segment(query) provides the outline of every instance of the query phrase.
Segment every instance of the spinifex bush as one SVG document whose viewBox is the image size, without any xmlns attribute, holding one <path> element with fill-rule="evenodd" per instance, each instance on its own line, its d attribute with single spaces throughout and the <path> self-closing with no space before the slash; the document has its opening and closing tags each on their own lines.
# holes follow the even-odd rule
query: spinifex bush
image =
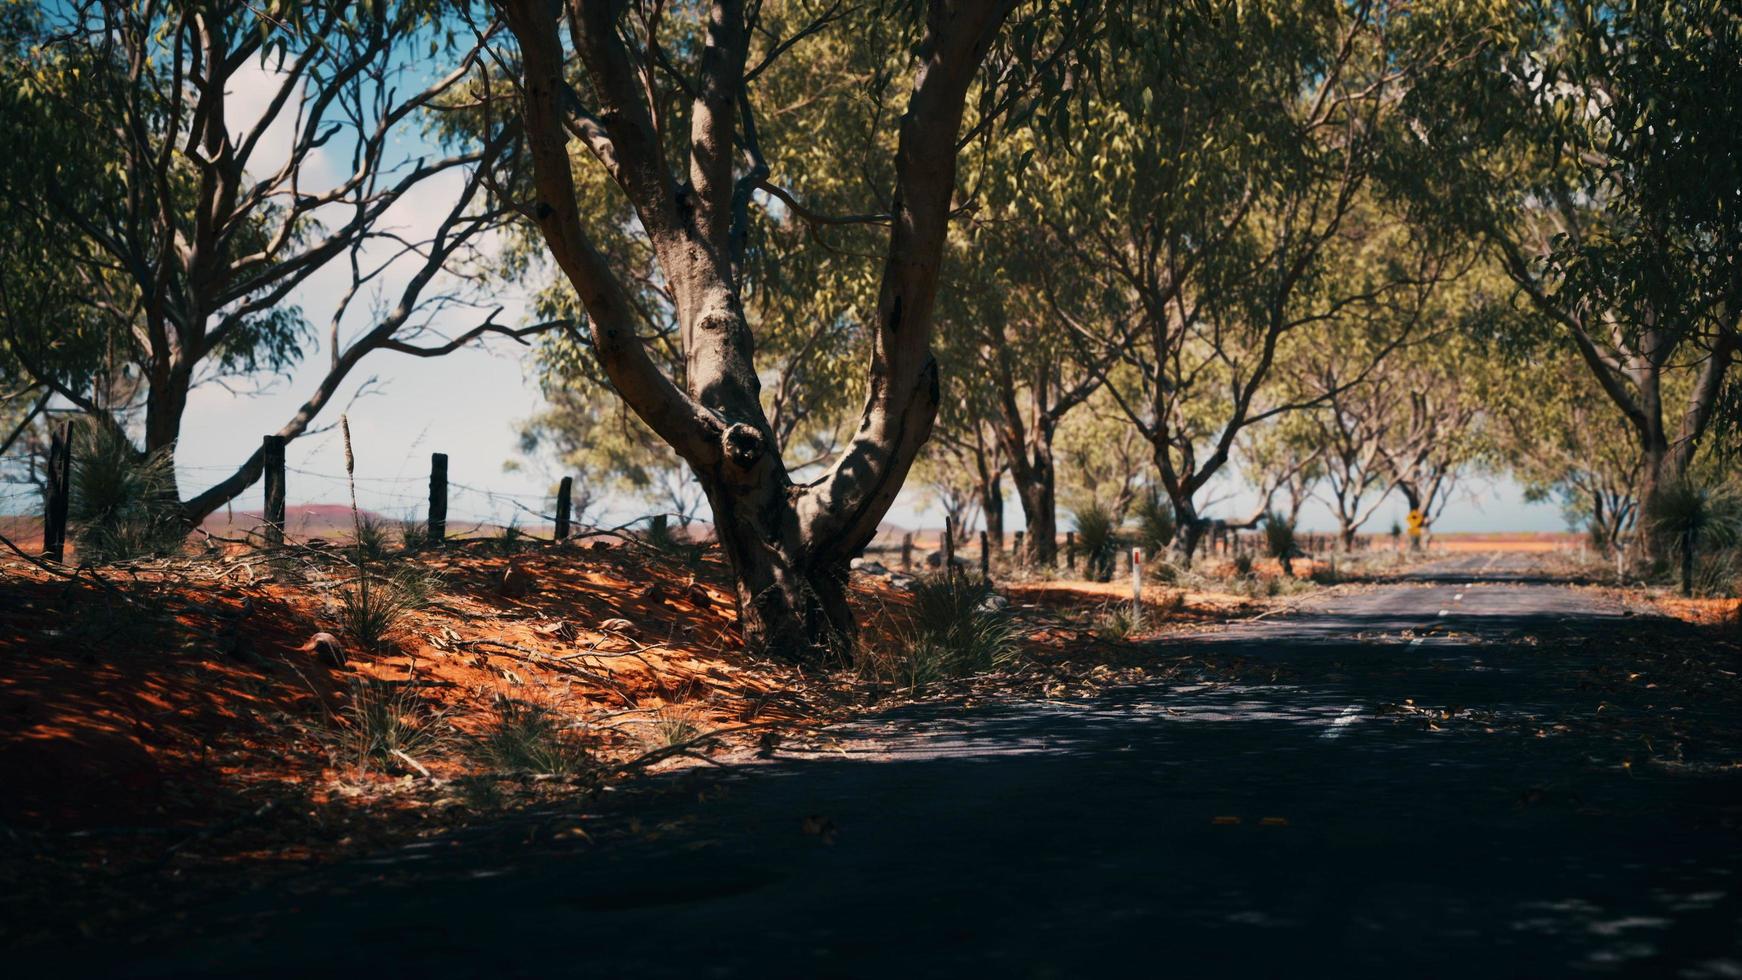
<svg viewBox="0 0 1742 980">
<path fill-rule="evenodd" d="M 1174 539 L 1177 529 L 1177 520 L 1171 503 L 1152 491 L 1139 502 L 1136 513 L 1138 542 L 1148 556 L 1154 558 L 1163 555 Z"/>
<path fill-rule="evenodd" d="M 101 562 L 178 553 L 188 534 L 176 495 L 173 457 L 168 450 L 141 454 L 124 435 L 108 427 L 88 423 L 75 436 L 68 515 L 80 559 Z"/>
<path fill-rule="evenodd" d="M 372 515 L 359 515 L 356 525 L 354 547 L 367 559 L 380 559 L 386 557 L 391 548 L 391 533 L 386 522 Z"/>
<path fill-rule="evenodd" d="M 907 686 L 918 688 L 937 680 L 980 673 L 1008 662 L 1016 653 L 1017 631 L 1008 614 L 995 603 L 995 591 L 989 583 L 950 573 L 921 578 L 914 586 L 911 619 L 896 635 L 900 651 L 893 666 Z"/>
<path fill-rule="evenodd" d="M 1266 553 L 1279 561 L 1285 575 L 1293 577 L 1292 560 L 1296 552 L 1296 534 L 1294 524 L 1277 512 L 1266 513 L 1263 522 Z"/>
<path fill-rule="evenodd" d="M 1074 514 L 1078 546 L 1083 550 L 1085 574 L 1091 580 L 1104 582 L 1111 578 L 1117 546 L 1117 523 L 1111 511 L 1099 502 L 1092 502 L 1076 510 Z"/>
<path fill-rule="evenodd" d="M 408 550 L 420 550 L 432 544 L 428 521 L 412 516 L 407 516 L 399 521 L 400 536 L 403 547 Z"/>
<path fill-rule="evenodd" d="M 393 579 L 361 576 L 357 582 L 343 589 L 340 594 L 341 617 L 344 630 L 365 649 L 378 649 L 398 629 L 405 617 L 414 607 L 400 584 Z"/>
<path fill-rule="evenodd" d="M 591 766 L 592 757 L 584 741 L 570 726 L 566 718 L 549 706 L 499 695 L 494 704 L 495 718 L 478 743 L 478 754 L 485 763 L 496 771 L 560 775 L 568 775 L 583 771 Z"/>
<path fill-rule="evenodd" d="M 1104 641 L 1117 642 L 1126 640 L 1137 630 L 1138 626 L 1134 611 L 1128 602 L 1108 603 L 1095 613 L 1092 619 L 1092 629 L 1097 638 Z"/>
<path fill-rule="evenodd" d="M 389 768 L 439 747 L 450 736 L 445 712 L 423 701 L 414 683 L 395 684 L 372 679 L 358 679 L 352 684 L 350 701 L 343 716 L 349 743 L 360 769 L 367 770 L 374 764 Z"/>
<path fill-rule="evenodd" d="M 1694 589 L 1699 555 L 1702 550 L 1727 547 L 1742 536 L 1742 494 L 1729 485 L 1702 486 L 1689 477 L 1663 486 L 1651 501 L 1644 518 L 1651 530 L 1669 543 L 1680 564 L 1680 584 L 1683 595 L 1691 595 Z"/>
</svg>

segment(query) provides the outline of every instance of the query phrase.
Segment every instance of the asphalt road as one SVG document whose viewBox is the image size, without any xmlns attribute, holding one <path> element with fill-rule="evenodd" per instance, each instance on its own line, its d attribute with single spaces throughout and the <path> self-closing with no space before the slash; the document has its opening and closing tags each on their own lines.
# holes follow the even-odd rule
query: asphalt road
<svg viewBox="0 0 1742 980">
<path fill-rule="evenodd" d="M 1742 780 L 1734 770 L 1624 766 L 1602 747 L 1545 730 L 1557 715 L 1594 710 L 1595 699 L 1568 681 L 1566 656 L 1543 657 L 1541 641 L 1603 631 L 1621 615 L 1578 590 L 1536 580 L 1518 560 L 1476 555 L 1430 567 L 1412 581 L 1331 599 L 1301 612 L 1186 641 L 1213 655 L 1247 657 L 1275 682 L 1122 689 L 1089 701 L 905 708 L 838 728 L 821 750 L 676 778 L 628 832 L 624 815 L 577 818 L 610 844 L 550 838 L 548 822 L 410 848 L 195 912 L 170 940 L 58 959 L 54 972 L 156 976 L 947 976 L 1484 976 L 1742 977 L 1742 866 L 1736 831 L 1712 818 L 1742 802 Z"/>
</svg>

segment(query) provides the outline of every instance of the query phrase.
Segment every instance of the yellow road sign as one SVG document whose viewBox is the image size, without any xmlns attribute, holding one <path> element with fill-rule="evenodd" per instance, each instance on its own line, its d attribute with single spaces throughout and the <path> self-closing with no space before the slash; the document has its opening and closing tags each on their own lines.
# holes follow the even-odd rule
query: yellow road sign
<svg viewBox="0 0 1742 980">
<path fill-rule="evenodd" d="M 1420 510 L 1411 510 L 1407 517 L 1408 528 L 1411 536 L 1420 536 L 1424 523 L 1424 516 Z"/>
</svg>

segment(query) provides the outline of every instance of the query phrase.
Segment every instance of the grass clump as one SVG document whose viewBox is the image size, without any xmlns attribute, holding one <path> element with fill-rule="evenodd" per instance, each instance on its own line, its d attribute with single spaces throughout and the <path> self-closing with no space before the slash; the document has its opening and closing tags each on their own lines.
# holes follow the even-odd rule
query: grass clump
<svg viewBox="0 0 1742 980">
<path fill-rule="evenodd" d="M 1083 551 L 1085 575 L 1092 581 L 1105 582 L 1111 579 L 1118 542 L 1118 523 L 1110 509 L 1098 502 L 1090 502 L 1074 512 L 1078 545 Z"/>
<path fill-rule="evenodd" d="M 81 560 L 106 562 L 179 553 L 188 534 L 177 496 L 173 457 L 167 449 L 142 454 L 123 434 L 110 427 L 88 424 L 81 426 L 73 444 L 68 518 L 73 527 L 73 540 Z"/>
<path fill-rule="evenodd" d="M 1234 556 L 1232 563 L 1234 576 L 1238 579 L 1244 580 L 1252 577 L 1254 569 L 1254 557 L 1249 553 L 1242 552 Z"/>
<path fill-rule="evenodd" d="M 437 750 L 450 735 L 445 712 L 430 705 L 420 697 L 414 683 L 395 684 L 371 679 L 359 679 L 352 684 L 350 700 L 343 717 L 348 732 L 350 747 L 360 769 L 366 771 L 375 764 L 384 769 L 416 761 L 416 756 Z"/>
<path fill-rule="evenodd" d="M 494 704 L 494 718 L 478 743 L 478 756 L 492 769 L 505 772 L 526 772 L 544 775 L 572 775 L 592 767 L 593 758 L 585 743 L 561 714 L 549 707 L 499 695 Z"/>
</svg>

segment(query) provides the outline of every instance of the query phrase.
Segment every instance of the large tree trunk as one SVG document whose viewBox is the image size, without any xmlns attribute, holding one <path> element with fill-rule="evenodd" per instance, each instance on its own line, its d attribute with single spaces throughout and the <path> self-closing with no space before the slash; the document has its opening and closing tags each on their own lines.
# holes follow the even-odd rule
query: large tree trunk
<svg viewBox="0 0 1742 980">
<path fill-rule="evenodd" d="M 1685 467 L 1677 467 L 1675 454 L 1670 453 L 1666 442 L 1659 432 L 1655 439 L 1648 432 L 1641 433 L 1642 449 L 1641 485 L 1638 492 L 1641 505 L 1637 539 L 1642 556 L 1650 562 L 1661 562 L 1673 553 L 1676 544 L 1673 533 L 1666 533 L 1658 530 L 1658 510 L 1662 492 L 1685 476 Z"/>
<path fill-rule="evenodd" d="M 1037 453 L 1017 479 L 1019 498 L 1024 512 L 1027 556 L 1029 561 L 1049 568 L 1057 564 L 1057 533 L 1056 472 L 1049 446 L 1047 451 Z"/>
<path fill-rule="evenodd" d="M 981 504 L 985 528 L 992 548 L 996 551 L 1002 551 L 1005 539 L 1004 506 L 1002 479 L 1000 475 L 994 475 L 981 486 Z"/>
<path fill-rule="evenodd" d="M 1177 528 L 1173 543 L 1173 551 L 1175 563 L 1186 569 L 1191 569 L 1198 548 L 1209 528 L 1210 522 L 1200 517 L 1189 500 L 1183 505 L 1177 499 L 1173 503 L 1176 512 Z"/>
<path fill-rule="evenodd" d="M 187 404 L 189 380 L 181 371 L 171 370 L 153 378 L 146 393 L 145 434 L 144 450 L 147 454 L 161 450 L 174 455 Z M 170 474 L 170 487 L 165 490 L 179 498 L 179 485 L 172 466 Z"/>
<path fill-rule="evenodd" d="M 740 432 L 736 441 L 729 436 L 727 459 L 716 472 L 698 473 L 713 511 L 716 535 L 733 570 L 743 640 L 747 649 L 796 661 L 817 663 L 850 649 L 856 635 L 856 624 L 847 597 L 849 562 L 805 525 L 793 502 L 790 483 L 778 458 L 759 450 L 761 443 L 752 434 Z"/>
</svg>

